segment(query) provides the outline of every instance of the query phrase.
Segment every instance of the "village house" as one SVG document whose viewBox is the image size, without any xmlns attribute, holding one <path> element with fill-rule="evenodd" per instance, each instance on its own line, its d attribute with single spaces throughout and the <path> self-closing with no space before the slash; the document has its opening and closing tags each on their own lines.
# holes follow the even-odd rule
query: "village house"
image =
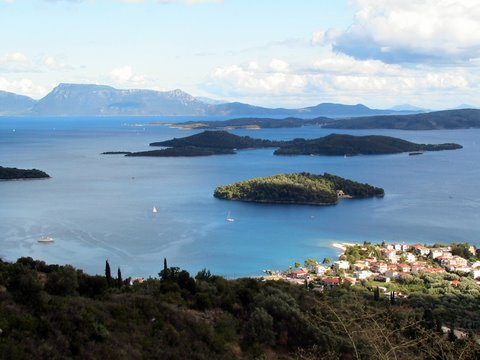
<svg viewBox="0 0 480 360">
<path fill-rule="evenodd" d="M 324 278 L 320 280 L 320 284 L 321 284 L 326 288 L 333 288 L 339 286 L 341 283 L 341 279 L 338 277 L 334 277 L 336 278 Z"/>
<path fill-rule="evenodd" d="M 325 273 L 329 268 L 329 267 L 322 265 L 317 265 L 316 270 L 316 274 L 319 275 L 324 275 Z"/>
<path fill-rule="evenodd" d="M 354 271 L 353 276 L 354 274 L 354 277 L 360 280 L 366 279 L 369 278 L 374 275 L 371 271 L 367 270 L 361 270 L 359 271 Z"/>
<path fill-rule="evenodd" d="M 476 279 L 480 278 L 480 269 L 472 269 L 470 273 L 474 279 Z"/>
<path fill-rule="evenodd" d="M 404 258 L 405 256 L 406 262 L 411 263 L 415 262 L 417 259 L 415 255 L 411 253 L 407 253 L 403 254 Z"/>
<path fill-rule="evenodd" d="M 350 265 L 348 261 L 341 260 L 339 261 L 335 261 L 333 264 L 333 268 L 337 271 L 341 269 L 347 270 L 350 269 Z"/>
<path fill-rule="evenodd" d="M 446 256 L 442 256 L 437 258 L 437 260 L 440 264 L 440 265 L 448 267 L 465 267 L 468 265 L 468 261 L 462 257 L 458 256 L 455 255 L 450 257 Z"/>
<path fill-rule="evenodd" d="M 300 269 L 296 269 L 291 271 L 290 276 L 294 279 L 304 279 L 308 277 L 308 271 L 306 268 L 302 268 Z"/>
<path fill-rule="evenodd" d="M 387 270 L 384 274 L 384 275 L 386 278 L 390 278 L 390 279 L 398 277 L 398 271 L 396 270 Z"/>
<path fill-rule="evenodd" d="M 411 271 L 414 272 L 419 272 L 426 268 L 426 262 L 417 261 L 417 262 L 412 263 L 411 267 Z"/>
<path fill-rule="evenodd" d="M 476 262 L 472 262 L 470 266 L 473 268 L 479 268 L 480 266 L 480 261 L 474 261 Z"/>
<path fill-rule="evenodd" d="M 463 266 L 459 266 L 457 267 L 453 267 L 452 266 L 451 271 L 454 271 L 464 273 L 470 273 L 472 270 L 472 268 L 468 266 L 462 267 Z"/>
<path fill-rule="evenodd" d="M 412 245 L 413 250 L 417 255 L 424 256 L 428 255 L 430 253 L 430 249 L 424 246 L 419 244 L 414 244 L 416 245 Z"/>
<path fill-rule="evenodd" d="M 430 258 L 435 259 L 443 256 L 444 255 L 444 251 L 443 250 L 439 248 L 437 249 L 434 248 L 430 250 L 429 257 L 432 257 Z"/>
<path fill-rule="evenodd" d="M 411 270 L 411 266 L 408 264 L 398 264 L 397 267 L 400 272 L 410 272 Z"/>
<path fill-rule="evenodd" d="M 382 262 L 375 262 L 371 264 L 371 270 L 375 272 L 382 273 L 386 272 L 388 269 L 388 267 L 386 263 Z"/>
<path fill-rule="evenodd" d="M 369 267 L 369 262 L 360 260 L 356 262 L 354 263 L 356 264 L 352 265 L 352 269 L 358 271 L 366 269 L 370 268 Z"/>
<path fill-rule="evenodd" d="M 386 259 L 392 263 L 397 263 L 397 262 L 400 256 L 396 255 L 396 250 L 392 250 L 382 249 L 382 253 L 383 253 Z"/>
</svg>

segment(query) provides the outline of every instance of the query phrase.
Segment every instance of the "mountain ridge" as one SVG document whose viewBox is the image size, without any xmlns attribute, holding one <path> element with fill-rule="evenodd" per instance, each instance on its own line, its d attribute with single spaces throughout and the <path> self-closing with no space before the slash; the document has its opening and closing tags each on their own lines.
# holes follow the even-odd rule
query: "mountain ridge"
<svg viewBox="0 0 480 360">
<path fill-rule="evenodd" d="M 7 115 L 69 116 L 296 116 L 310 116 L 348 117 L 412 113 L 408 111 L 397 111 L 386 109 L 372 109 L 362 104 L 350 105 L 331 103 L 322 103 L 312 106 L 291 109 L 283 108 L 270 108 L 238 102 L 220 102 L 193 96 L 179 89 L 168 91 L 161 91 L 142 89 L 118 89 L 108 85 L 61 83 L 49 93 L 38 101 L 24 96 L 24 102 L 19 105 L 13 107 L 7 103 L 0 102 L 0 114 Z"/>
</svg>

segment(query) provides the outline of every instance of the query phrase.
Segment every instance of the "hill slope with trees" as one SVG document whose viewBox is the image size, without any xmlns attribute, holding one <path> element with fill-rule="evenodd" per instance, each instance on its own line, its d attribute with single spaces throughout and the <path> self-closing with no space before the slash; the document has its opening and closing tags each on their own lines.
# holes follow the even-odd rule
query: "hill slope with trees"
<svg viewBox="0 0 480 360">
<path fill-rule="evenodd" d="M 107 261 L 105 276 L 92 276 L 70 266 L 49 265 L 29 258 L 20 258 L 14 263 L 0 262 L 0 353 L 3 359 L 180 359 L 207 360 L 215 359 L 347 359 L 460 359 L 479 359 L 480 347 L 472 337 L 460 339 L 445 336 L 436 326 L 461 320 L 465 310 L 479 314 L 479 303 L 460 295 L 412 297 L 391 301 L 374 297 L 374 288 L 342 286 L 322 292 L 308 291 L 304 286 L 292 285 L 282 281 L 274 282 L 248 278 L 228 281 L 203 269 L 193 278 L 187 271 L 174 267 L 167 267 L 166 260 L 158 277 L 130 285 L 129 279 L 123 280 L 119 269 L 116 278 L 112 275 Z M 478 325 L 471 332 L 478 333 Z M 447 306 L 444 312 L 437 311 Z"/>
</svg>

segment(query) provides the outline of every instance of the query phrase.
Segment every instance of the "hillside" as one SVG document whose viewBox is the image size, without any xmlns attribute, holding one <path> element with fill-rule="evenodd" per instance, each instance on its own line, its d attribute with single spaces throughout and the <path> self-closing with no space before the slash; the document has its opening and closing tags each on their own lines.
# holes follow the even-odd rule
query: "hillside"
<svg viewBox="0 0 480 360">
<path fill-rule="evenodd" d="M 250 278 L 227 280 L 202 269 L 195 277 L 177 267 L 164 267 L 155 278 L 141 279 L 130 286 L 130 279 L 123 280 L 121 276 L 113 277 L 106 271 L 104 276 L 92 276 L 70 266 L 49 265 L 29 258 L 20 258 L 14 263 L 0 262 L 0 353 L 4 359 L 190 359 L 194 360 L 301 359 L 352 359 L 355 352 L 358 359 L 457 359 L 460 353 L 464 360 L 479 359 L 480 347 L 472 338 L 457 339 L 444 336 L 438 327 L 444 324 L 471 324 L 471 333 L 478 334 L 478 301 L 469 294 L 428 295 L 419 293 L 392 303 L 387 299 L 374 300 L 374 288 L 366 285 L 351 287 L 345 284 L 331 290 L 313 291 L 282 281 L 264 281 Z"/>
<path fill-rule="evenodd" d="M 0 90 L 0 115 L 20 115 L 25 114 L 32 109 L 36 101 L 30 97 L 18 95 L 13 93 Z"/>
<path fill-rule="evenodd" d="M 239 182 L 229 185 L 217 187 L 214 192 L 214 196 L 221 199 L 246 201 L 251 202 L 274 203 L 320 205 L 335 205 L 338 201 L 339 197 L 361 197 L 384 196 L 384 190 L 367 184 L 363 184 L 329 174 L 319 175 L 315 175 L 307 173 L 299 173 L 295 174 L 282 174 L 266 177 L 261 177 Z M 342 195 L 339 196 L 340 191 Z"/>
<path fill-rule="evenodd" d="M 49 178 L 50 176 L 46 173 L 40 170 L 34 169 L 27 170 L 23 169 L 13 168 L 4 167 L 0 166 L 0 180 L 11 180 L 32 179 Z"/>
<path fill-rule="evenodd" d="M 480 110 L 476 109 L 462 109 L 458 110 L 450 110 L 433 112 L 410 115 L 391 115 L 381 116 L 359 117 L 352 119 L 344 119 L 331 122 L 323 126 L 327 128 L 344 129 L 387 129 L 410 130 L 428 130 L 451 129 L 457 129 L 480 128 Z"/>
</svg>

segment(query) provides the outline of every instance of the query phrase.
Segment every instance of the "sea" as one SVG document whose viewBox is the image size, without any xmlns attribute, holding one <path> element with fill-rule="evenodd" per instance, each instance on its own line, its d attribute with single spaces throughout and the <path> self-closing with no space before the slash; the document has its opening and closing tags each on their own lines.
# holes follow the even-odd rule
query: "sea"
<svg viewBox="0 0 480 360">
<path fill-rule="evenodd" d="M 378 130 L 331 130 L 316 126 L 287 129 L 231 130 L 235 134 L 267 139 L 317 138 L 335 132 L 359 135 L 376 134 L 393 136 L 418 143 L 437 143 L 454 142 L 463 145 L 462 150 L 430 152 L 415 156 L 406 154 L 363 156 L 275 156 L 272 149 L 242 150 L 233 155 L 188 158 L 125 157 L 121 155 L 100 155 L 106 151 L 139 151 L 151 149 L 148 143 L 196 134 L 199 130 L 182 130 L 163 125 L 151 126 L 152 122 L 179 122 L 195 119 L 187 117 L 0 117 L 0 166 L 41 169 L 52 177 L 46 180 L 0 181 L 0 258 L 8 262 L 24 256 L 59 264 L 70 264 L 91 274 L 103 274 L 107 258 L 114 271 L 120 266 L 123 276 L 157 277 L 166 257 L 169 266 L 177 266 L 195 275 L 201 268 L 229 278 L 262 275 L 263 270 L 283 270 L 310 257 L 321 261 L 325 256 L 334 259 L 340 254 L 331 244 L 342 242 L 373 242 L 428 243 L 465 242 L 480 245 L 480 129 L 420 131 Z M 329 173 L 384 188 L 386 196 L 382 198 L 342 200 L 336 206 L 271 205 L 220 200 L 213 197 L 214 187 L 250 178 L 291 172 Z M 37 242 L 44 235 L 56 240 L 49 245 Z M 235 220 L 227 222 L 227 215 Z"/>
</svg>

